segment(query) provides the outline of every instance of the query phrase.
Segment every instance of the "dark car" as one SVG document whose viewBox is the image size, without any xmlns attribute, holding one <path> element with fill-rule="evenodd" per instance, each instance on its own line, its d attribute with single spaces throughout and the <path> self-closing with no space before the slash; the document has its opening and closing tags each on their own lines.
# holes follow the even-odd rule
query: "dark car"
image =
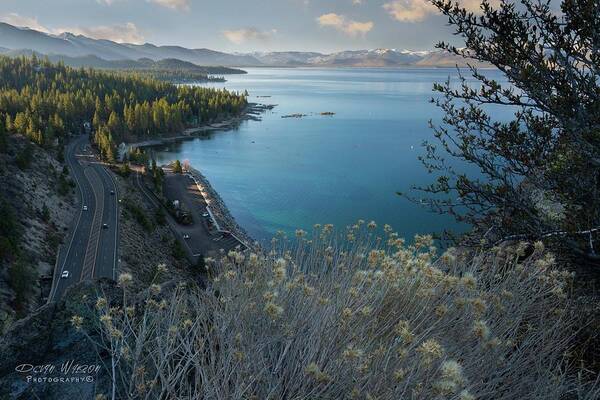
<svg viewBox="0 0 600 400">
<path fill-rule="evenodd" d="M 108 224 L 103 224 L 102 227 L 104 229 L 108 229 L 109 225 L 108 227 Z"/>
</svg>

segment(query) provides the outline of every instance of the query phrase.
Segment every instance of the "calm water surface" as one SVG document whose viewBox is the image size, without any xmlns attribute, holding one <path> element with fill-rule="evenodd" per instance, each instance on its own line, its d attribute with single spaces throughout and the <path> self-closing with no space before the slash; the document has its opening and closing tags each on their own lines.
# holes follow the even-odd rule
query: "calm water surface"
<svg viewBox="0 0 600 400">
<path fill-rule="evenodd" d="M 374 220 L 381 224 L 388 223 L 403 236 L 410 238 L 416 233 L 436 232 L 448 227 L 460 229 L 450 217 L 433 214 L 397 195 L 397 191 L 407 191 L 412 184 L 423 184 L 431 180 L 418 160 L 423 140 L 433 138 L 428 125 L 429 119 L 439 120 L 441 113 L 428 101 L 432 96 L 432 84 L 457 75 L 453 69 L 404 69 L 400 70 L 360 69 L 248 69 L 248 75 L 228 76 L 228 82 L 209 85 L 239 91 L 248 90 L 251 102 L 277 104 L 273 111 L 262 115 L 263 121 L 245 121 L 237 130 L 213 133 L 209 137 L 182 142 L 157 149 L 156 157 L 159 162 L 189 159 L 192 164 L 204 173 L 227 204 L 238 223 L 258 240 L 267 240 L 278 230 L 292 232 L 297 228 L 310 229 L 314 223 L 331 223 L 343 228 L 359 219 Z M 304 119 L 280 118 L 291 113 L 309 114 Z M 330 117 L 318 115 L 326 111 L 335 112 L 335 116 Z"/>
</svg>

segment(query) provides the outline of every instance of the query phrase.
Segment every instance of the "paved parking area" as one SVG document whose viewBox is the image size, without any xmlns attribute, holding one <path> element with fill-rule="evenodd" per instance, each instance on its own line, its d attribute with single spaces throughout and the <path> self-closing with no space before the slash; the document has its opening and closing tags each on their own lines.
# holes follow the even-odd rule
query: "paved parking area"
<svg viewBox="0 0 600 400">
<path fill-rule="evenodd" d="M 178 224 L 177 230 L 181 233 L 182 237 L 190 237 L 184 240 L 191 250 L 193 254 L 203 254 L 206 256 L 221 249 L 228 251 L 239 245 L 239 242 L 230 234 L 218 232 L 214 226 L 209 223 L 209 218 L 202 216 L 207 212 L 205 199 L 200 192 L 193 178 L 186 175 L 173 173 L 165 169 L 165 175 L 163 191 L 165 195 L 170 201 L 179 200 L 181 206 L 191 214 L 193 221 L 193 225 L 187 225 Z"/>
</svg>

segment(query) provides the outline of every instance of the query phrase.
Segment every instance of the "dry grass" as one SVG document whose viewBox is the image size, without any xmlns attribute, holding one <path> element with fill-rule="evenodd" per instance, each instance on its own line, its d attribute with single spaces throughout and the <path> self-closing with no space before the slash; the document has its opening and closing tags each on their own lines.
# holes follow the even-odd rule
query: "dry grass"
<svg viewBox="0 0 600 400">
<path fill-rule="evenodd" d="M 600 393 L 583 387 L 574 379 L 564 360 L 573 334 L 565 290 L 571 276 L 554 269 L 552 257 L 537 243 L 534 254 L 520 261 L 524 247 L 497 249 L 485 254 L 465 256 L 451 250 L 438 257 L 429 237 L 417 237 L 414 245 L 407 246 L 387 227 L 383 238 L 376 237 L 374 224 L 359 223 L 348 231 L 341 241 L 330 226 L 318 227 L 308 240 L 300 230 L 294 242 L 275 238 L 273 251 L 266 255 L 230 253 L 208 263 L 214 280 L 207 291 L 194 291 L 181 286 L 170 293 L 163 293 L 159 285 L 150 287 L 143 303 L 131 301 L 127 288 L 131 276 L 123 275 L 119 282 L 124 288 L 124 307 L 112 308 L 100 297 L 96 308 L 104 342 L 97 345 L 110 351 L 115 385 L 113 397 L 121 399 L 482 399 L 524 399 L 593 398 Z M 74 326 L 86 325 L 82 319 L 74 316 Z"/>
</svg>

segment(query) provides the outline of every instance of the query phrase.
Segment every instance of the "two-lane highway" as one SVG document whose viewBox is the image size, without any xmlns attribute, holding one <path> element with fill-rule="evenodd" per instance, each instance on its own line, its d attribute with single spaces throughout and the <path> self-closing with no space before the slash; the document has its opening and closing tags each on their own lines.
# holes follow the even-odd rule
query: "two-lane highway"
<svg viewBox="0 0 600 400">
<path fill-rule="evenodd" d="M 94 276 L 95 278 L 105 277 L 115 279 L 115 277 L 118 261 L 118 208 L 118 192 L 116 184 L 112 175 L 106 168 L 96 163 L 93 167 L 96 171 L 101 179 L 103 188 L 102 199 L 104 203 L 102 218 L 102 233 L 100 237 L 99 250 L 97 255 Z"/>
<path fill-rule="evenodd" d="M 118 256 L 118 195 L 115 181 L 111 174 L 89 151 L 89 141 L 86 134 L 75 139 L 65 147 L 65 158 L 77 187 L 79 201 L 77 214 L 68 238 L 61 252 L 54 275 L 53 286 L 49 300 L 56 300 L 61 298 L 68 287 L 82 280 L 101 277 L 115 278 Z"/>
</svg>

